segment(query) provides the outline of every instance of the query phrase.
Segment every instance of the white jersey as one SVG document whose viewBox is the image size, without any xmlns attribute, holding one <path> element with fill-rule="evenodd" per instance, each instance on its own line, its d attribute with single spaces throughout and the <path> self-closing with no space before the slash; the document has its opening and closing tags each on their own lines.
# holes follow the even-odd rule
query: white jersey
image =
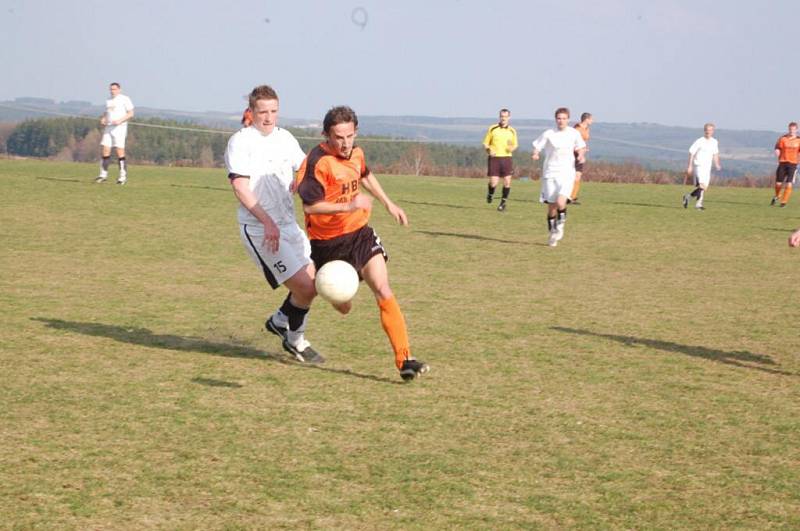
<svg viewBox="0 0 800 531">
<path fill-rule="evenodd" d="M 562 130 L 549 129 L 532 142 L 534 150 L 545 153 L 545 159 L 542 179 L 552 179 L 564 177 L 575 177 L 575 151 L 587 147 L 579 131 L 572 127 L 567 127 Z"/>
<path fill-rule="evenodd" d="M 695 166 L 711 167 L 714 155 L 720 154 L 719 153 L 718 141 L 714 138 L 707 138 L 704 136 L 697 139 L 692 145 L 689 150 L 689 153 L 694 156 L 693 162 Z"/>
<path fill-rule="evenodd" d="M 249 177 L 249 188 L 255 195 L 259 204 L 281 229 L 294 228 L 299 231 L 295 217 L 293 197 L 290 189 L 295 173 L 300 167 L 306 155 L 295 138 L 288 130 L 277 127 L 268 135 L 262 134 L 257 128 L 250 126 L 239 130 L 229 139 L 225 155 L 226 167 L 230 173 Z M 261 225 L 260 221 L 246 208 L 240 204 L 238 210 L 238 220 L 240 224 Z"/>
<path fill-rule="evenodd" d="M 120 120 L 129 112 L 133 110 L 134 106 L 131 99 L 127 96 L 122 94 L 118 94 L 113 98 L 106 100 L 106 110 L 105 115 L 107 127 L 106 128 L 108 132 L 112 132 L 110 130 L 115 128 L 123 132 L 127 130 L 127 121 L 115 126 L 111 125 L 112 121 Z"/>
</svg>

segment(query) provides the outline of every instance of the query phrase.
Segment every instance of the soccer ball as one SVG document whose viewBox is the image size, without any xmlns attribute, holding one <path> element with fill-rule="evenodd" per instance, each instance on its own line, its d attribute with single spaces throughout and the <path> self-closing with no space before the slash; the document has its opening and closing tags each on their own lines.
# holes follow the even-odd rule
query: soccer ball
<svg viewBox="0 0 800 531">
<path fill-rule="evenodd" d="M 340 304 L 348 302 L 354 297 L 358 289 L 359 281 L 358 275 L 356 271 L 348 262 L 341 260 L 335 260 L 325 264 L 316 272 L 315 285 L 318 294 L 332 304 Z"/>
</svg>

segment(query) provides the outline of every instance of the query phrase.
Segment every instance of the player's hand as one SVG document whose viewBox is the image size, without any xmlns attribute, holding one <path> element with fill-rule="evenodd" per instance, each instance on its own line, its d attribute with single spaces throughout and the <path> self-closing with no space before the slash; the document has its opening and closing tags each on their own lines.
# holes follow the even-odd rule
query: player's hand
<svg viewBox="0 0 800 531">
<path fill-rule="evenodd" d="M 582 164 L 585 163 L 585 157 L 583 155 L 579 155 L 577 159 L 577 162 Z"/>
<path fill-rule="evenodd" d="M 105 126 L 106 124 L 107 126 L 107 120 L 105 116 L 102 116 L 100 120 L 101 125 Z"/>
<path fill-rule="evenodd" d="M 263 224 L 264 228 L 264 233 L 263 246 L 273 254 L 277 253 L 279 249 L 280 235 L 280 231 L 277 225 L 270 219 L 268 222 Z"/>
<path fill-rule="evenodd" d="M 716 169 L 718 172 L 722 170 L 722 169 L 721 165 L 717 165 L 716 168 Z"/>
<path fill-rule="evenodd" d="M 354 197 L 348 205 L 351 212 L 357 210 L 362 209 L 368 211 L 372 210 L 372 198 L 367 195 L 359 193 Z"/>
<path fill-rule="evenodd" d="M 690 178 L 692 175 L 692 170 L 691 166 L 689 166 L 686 171 L 686 173 Z"/>
<path fill-rule="evenodd" d="M 532 159 L 538 161 L 540 158 L 540 156 L 538 152 L 534 152 L 532 156 Z"/>
<path fill-rule="evenodd" d="M 293 179 L 289 187 L 289 190 L 291 194 L 292 194 L 296 193 L 299 186 L 299 180 L 297 179 Z"/>
<path fill-rule="evenodd" d="M 395 221 L 404 226 L 408 226 L 408 220 L 407 216 L 402 208 L 391 202 L 389 202 L 386 208 L 389 213 L 395 220 Z"/>
<path fill-rule="evenodd" d="M 788 241 L 789 246 L 792 247 L 796 248 L 796 247 L 800 246 L 800 229 L 798 229 L 793 232 L 789 238 Z"/>
</svg>

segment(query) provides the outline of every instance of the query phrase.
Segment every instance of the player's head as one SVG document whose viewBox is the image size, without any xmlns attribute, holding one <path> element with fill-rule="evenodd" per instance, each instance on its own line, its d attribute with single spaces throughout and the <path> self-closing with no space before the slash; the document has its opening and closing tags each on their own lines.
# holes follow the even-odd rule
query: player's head
<svg viewBox="0 0 800 531">
<path fill-rule="evenodd" d="M 508 124 L 510 118 L 510 114 L 511 114 L 509 110 L 505 108 L 504 108 L 499 111 L 499 124 L 504 127 Z"/>
<path fill-rule="evenodd" d="M 797 133 L 798 128 L 798 124 L 795 122 L 790 122 L 788 125 L 788 130 L 790 135 L 796 135 Z"/>
<path fill-rule="evenodd" d="M 592 114 L 588 112 L 584 112 L 583 114 L 582 112 L 580 119 L 581 123 L 585 124 L 586 125 L 591 125 L 593 122 L 593 118 Z"/>
<path fill-rule="evenodd" d="M 249 95 L 249 108 L 251 112 L 250 118 L 254 127 L 264 134 L 270 134 L 274 129 L 278 120 L 279 101 L 277 93 L 269 85 L 261 85 L 254 88 Z"/>
<path fill-rule="evenodd" d="M 116 82 L 112 82 L 109 86 L 109 90 L 112 97 L 114 97 L 120 93 L 121 89 L 120 84 Z"/>
<path fill-rule="evenodd" d="M 564 107 L 560 107 L 554 113 L 557 125 L 559 129 L 565 129 L 568 125 L 570 116 L 570 112 L 568 108 Z"/>
<path fill-rule="evenodd" d="M 715 131 L 715 125 L 712 123 L 706 123 L 704 126 L 704 134 L 706 138 L 708 138 L 712 137 Z"/>
<path fill-rule="evenodd" d="M 337 106 L 332 108 L 326 113 L 323 123 L 323 133 L 326 138 L 329 148 L 338 156 L 342 158 L 349 158 L 352 151 L 357 133 L 358 119 L 354 110 L 347 106 Z"/>
</svg>

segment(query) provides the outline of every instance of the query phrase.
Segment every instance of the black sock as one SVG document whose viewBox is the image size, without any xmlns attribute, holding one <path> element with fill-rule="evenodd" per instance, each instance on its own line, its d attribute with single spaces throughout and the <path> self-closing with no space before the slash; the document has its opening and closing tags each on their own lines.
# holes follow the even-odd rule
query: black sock
<svg viewBox="0 0 800 531">
<path fill-rule="evenodd" d="M 697 187 L 691 192 L 690 196 L 695 197 L 699 199 L 700 197 L 701 192 L 701 188 Z"/>
<path fill-rule="evenodd" d="M 102 158 L 102 162 L 101 164 L 103 171 L 107 171 L 110 163 L 110 156 L 103 156 Z"/>
<path fill-rule="evenodd" d="M 488 186 L 488 194 L 489 196 L 493 196 L 494 192 L 495 192 L 496 186 L 492 186 L 490 183 Z"/>
<path fill-rule="evenodd" d="M 126 171 L 126 158 L 123 156 L 118 159 L 120 170 L 122 172 Z"/>
<path fill-rule="evenodd" d="M 548 226 L 548 230 L 551 231 L 555 230 L 556 222 L 556 217 L 550 217 L 548 214 L 547 222 Z"/>
<path fill-rule="evenodd" d="M 559 209 L 557 212 L 557 218 L 559 223 L 562 223 L 566 221 L 567 213 L 566 207 L 565 209 L 561 210 Z"/>
<path fill-rule="evenodd" d="M 508 197 L 510 193 L 510 187 L 503 187 L 502 192 L 502 200 L 505 201 Z"/>
<path fill-rule="evenodd" d="M 287 296 L 280 309 L 288 318 L 289 324 L 289 329 L 292 331 L 297 331 L 303 324 L 305 316 L 309 310 L 308 308 L 303 309 L 296 306 L 291 302 L 291 292 Z"/>
</svg>

